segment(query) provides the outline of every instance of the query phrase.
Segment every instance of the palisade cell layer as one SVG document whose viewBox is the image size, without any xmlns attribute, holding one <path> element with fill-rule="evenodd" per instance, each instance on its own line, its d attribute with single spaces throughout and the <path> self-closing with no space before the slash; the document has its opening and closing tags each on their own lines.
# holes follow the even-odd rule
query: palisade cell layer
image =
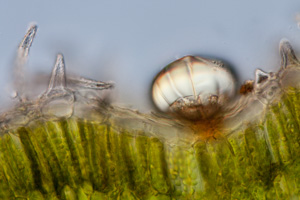
<svg viewBox="0 0 300 200">
<path fill-rule="evenodd" d="M 83 78 L 69 78 L 65 73 L 65 67 L 62 54 L 58 55 L 53 70 L 48 89 L 36 99 L 30 101 L 20 83 L 16 82 L 17 97 L 20 101 L 13 110 L 3 113 L 1 117 L 0 148 L 0 199 L 154 199 L 297 199 L 300 195 L 300 93 L 299 85 L 300 65 L 288 42 L 282 41 L 280 48 L 282 63 L 279 72 L 269 74 L 258 72 L 258 78 L 253 91 L 241 97 L 247 99 L 247 106 L 224 120 L 224 124 L 218 129 L 209 130 L 220 137 L 206 138 L 200 136 L 207 131 L 204 126 L 194 126 L 189 122 L 157 114 L 142 114 L 128 109 L 110 105 L 98 98 L 94 91 L 110 88 L 114 85 Z M 22 68 L 26 59 L 37 27 L 31 27 L 19 48 L 17 68 Z M 274 85 L 279 86 L 279 91 L 274 92 Z"/>
</svg>

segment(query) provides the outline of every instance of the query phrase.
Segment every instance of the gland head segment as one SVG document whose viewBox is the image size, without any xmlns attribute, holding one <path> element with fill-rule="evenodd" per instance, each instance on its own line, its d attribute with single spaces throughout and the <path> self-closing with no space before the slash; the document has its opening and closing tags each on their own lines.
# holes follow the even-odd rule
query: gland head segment
<svg viewBox="0 0 300 200">
<path fill-rule="evenodd" d="M 222 63 L 195 56 L 187 56 L 175 61 L 164 68 L 156 77 L 152 86 L 152 95 L 154 103 L 161 111 L 174 113 L 184 118 L 194 120 L 206 119 L 212 116 L 225 105 L 235 94 L 235 79 L 229 70 L 225 68 Z"/>
</svg>

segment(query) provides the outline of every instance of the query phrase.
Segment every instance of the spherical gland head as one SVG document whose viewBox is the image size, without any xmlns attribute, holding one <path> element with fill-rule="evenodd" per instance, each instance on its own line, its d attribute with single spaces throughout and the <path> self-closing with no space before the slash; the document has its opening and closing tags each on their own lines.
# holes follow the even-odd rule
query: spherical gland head
<svg viewBox="0 0 300 200">
<path fill-rule="evenodd" d="M 153 101 L 159 110 L 166 112 L 173 113 L 181 117 L 192 120 L 198 120 L 210 118 L 225 106 L 235 94 L 235 84 L 236 82 L 231 72 L 220 62 L 195 56 L 186 56 L 175 61 L 164 68 L 154 79 L 152 87 L 152 95 Z"/>
</svg>

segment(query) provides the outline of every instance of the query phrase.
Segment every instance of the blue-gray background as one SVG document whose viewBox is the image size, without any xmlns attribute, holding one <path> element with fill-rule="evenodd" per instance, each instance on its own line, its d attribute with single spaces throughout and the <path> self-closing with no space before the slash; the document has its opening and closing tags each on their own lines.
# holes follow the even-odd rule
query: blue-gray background
<svg viewBox="0 0 300 200">
<path fill-rule="evenodd" d="M 279 68 L 278 42 L 284 37 L 289 39 L 298 53 L 300 53 L 300 30 L 298 26 L 300 4 L 299 0 L 280 1 L 268 0 L 264 1 L 258 0 L 247 1 L 229 0 L 224 1 L 210 0 L 152 0 L 147 1 L 135 0 L 63 1 L 54 0 L 48 1 L 29 0 L 25 1 L 8 1 L 0 0 L 0 101 L 2 105 L 9 100 L 9 86 L 12 80 L 11 75 L 11 66 L 17 46 L 21 40 L 30 22 L 36 22 L 39 26 L 38 33 L 30 53 L 29 64 L 27 69 L 30 74 L 38 72 L 50 73 L 57 52 L 64 52 L 67 70 L 87 77 L 105 81 L 112 80 L 116 82 L 115 95 L 115 101 L 145 111 L 151 109 L 149 90 L 153 78 L 157 72 L 170 62 L 185 55 L 192 54 L 213 56 L 225 59 L 233 65 L 240 77 L 240 81 L 253 78 L 255 68 L 261 68 L 267 71 L 275 70 Z"/>
</svg>

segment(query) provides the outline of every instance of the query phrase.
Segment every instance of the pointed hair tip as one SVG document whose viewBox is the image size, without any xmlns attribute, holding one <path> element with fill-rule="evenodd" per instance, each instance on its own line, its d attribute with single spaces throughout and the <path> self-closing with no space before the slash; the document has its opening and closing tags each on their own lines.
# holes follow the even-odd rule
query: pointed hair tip
<svg viewBox="0 0 300 200">
<path fill-rule="evenodd" d="M 285 43 L 289 43 L 289 40 L 287 38 L 283 38 L 280 40 L 280 44 Z"/>
<path fill-rule="evenodd" d="M 58 53 L 56 56 L 56 64 L 60 63 L 64 65 L 64 57 L 62 53 Z"/>
<path fill-rule="evenodd" d="M 63 69 L 65 65 L 64 61 L 64 57 L 63 54 L 59 53 L 56 55 L 56 59 L 55 63 L 54 68 L 61 67 L 63 67 Z"/>
<path fill-rule="evenodd" d="M 279 49 L 280 49 L 287 48 L 285 47 L 291 48 L 291 45 L 288 39 L 286 38 L 282 38 L 280 41 L 279 45 Z"/>
<path fill-rule="evenodd" d="M 268 73 L 258 68 L 255 70 L 255 74 L 266 74 Z"/>
<path fill-rule="evenodd" d="M 28 27 L 27 32 L 34 30 L 36 32 L 38 28 L 37 23 L 33 22 L 32 22 L 30 23 L 29 23 Z"/>
<path fill-rule="evenodd" d="M 37 25 L 38 23 L 34 21 L 31 22 L 27 25 L 30 27 L 37 27 Z"/>
<path fill-rule="evenodd" d="M 114 83 L 116 82 L 110 82 L 112 81 L 108 82 L 109 86 L 110 89 L 114 89 L 116 84 Z"/>
<path fill-rule="evenodd" d="M 57 59 L 63 59 L 64 57 L 62 53 L 57 53 L 57 57 L 56 55 Z"/>
</svg>

